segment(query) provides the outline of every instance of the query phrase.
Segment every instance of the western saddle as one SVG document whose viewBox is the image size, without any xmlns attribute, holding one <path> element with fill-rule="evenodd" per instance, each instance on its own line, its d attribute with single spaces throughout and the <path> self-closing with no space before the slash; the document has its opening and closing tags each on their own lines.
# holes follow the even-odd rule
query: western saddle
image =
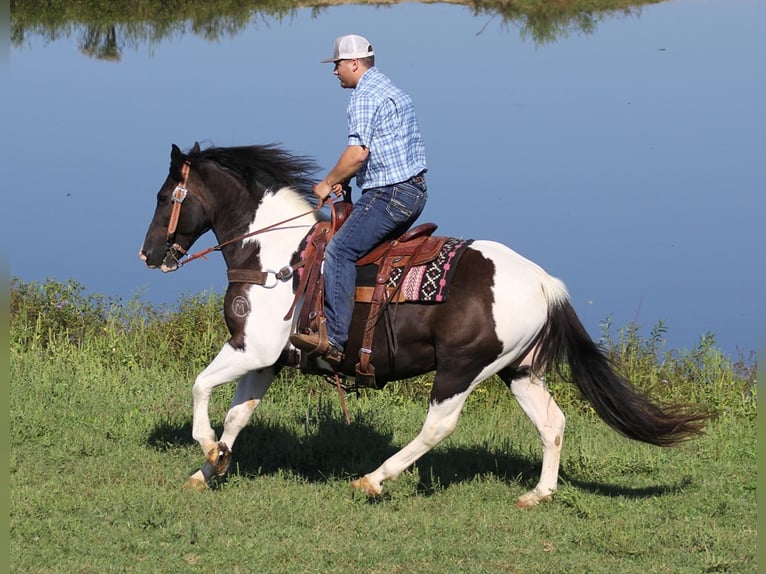
<svg viewBox="0 0 766 574">
<path fill-rule="evenodd" d="M 375 368 L 371 361 L 374 332 L 389 304 L 402 302 L 404 298 L 400 288 L 403 279 L 412 267 L 430 262 L 437 257 L 447 238 L 431 235 L 438 227 L 433 223 L 424 223 L 410 229 L 398 238 L 379 245 L 357 262 L 357 267 L 372 265 L 377 266 L 374 287 L 357 286 L 355 296 L 356 303 L 369 303 L 370 307 L 362 338 L 358 361 L 355 366 L 356 385 L 380 389 L 375 380 Z M 348 200 L 331 204 L 331 221 L 317 223 L 309 237 L 303 260 L 303 271 L 298 284 L 293 305 L 285 318 L 289 319 L 299 299 L 303 296 L 303 304 L 298 315 L 296 328 L 298 333 L 317 332 L 320 342 L 316 352 L 321 353 L 327 350 L 329 344 L 324 313 L 324 283 L 321 271 L 326 246 L 331 238 L 344 222 L 350 212 L 352 205 Z M 395 285 L 389 285 L 391 272 L 394 268 L 403 268 Z M 308 358 L 303 352 L 300 361 L 302 367 L 306 367 Z"/>
</svg>

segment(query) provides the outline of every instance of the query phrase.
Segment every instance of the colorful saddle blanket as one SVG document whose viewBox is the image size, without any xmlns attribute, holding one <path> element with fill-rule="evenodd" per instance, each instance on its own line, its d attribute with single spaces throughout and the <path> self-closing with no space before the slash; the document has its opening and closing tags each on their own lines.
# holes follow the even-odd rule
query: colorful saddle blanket
<svg viewBox="0 0 766 574">
<path fill-rule="evenodd" d="M 451 277 L 462 254 L 473 241 L 454 238 L 447 238 L 435 259 L 424 264 L 411 267 L 407 269 L 403 267 L 393 267 L 386 286 L 393 291 L 401 280 L 401 284 L 394 299 L 397 302 L 423 302 L 438 303 L 446 301 Z M 357 267 L 357 300 L 362 300 L 366 298 L 358 293 L 364 293 L 365 288 L 370 289 L 374 288 L 378 270 L 378 266 L 374 264 Z"/>
</svg>

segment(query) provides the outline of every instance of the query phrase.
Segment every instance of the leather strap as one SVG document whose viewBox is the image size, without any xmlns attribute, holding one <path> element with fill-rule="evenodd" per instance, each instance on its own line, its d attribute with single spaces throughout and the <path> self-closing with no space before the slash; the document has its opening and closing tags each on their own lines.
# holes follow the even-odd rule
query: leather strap
<svg viewBox="0 0 766 574">
<path fill-rule="evenodd" d="M 297 326 L 298 332 L 310 330 L 319 332 L 319 318 L 324 317 L 323 312 L 324 283 L 321 271 L 324 252 L 330 237 L 331 228 L 329 223 L 319 223 L 308 244 L 305 259 L 307 263 L 304 268 L 304 272 L 295 295 L 293 309 L 296 301 L 303 297 L 303 302 L 298 318 Z M 316 322 L 316 328 L 312 328 L 312 323 Z"/>
<path fill-rule="evenodd" d="M 173 204 L 167 230 L 167 240 L 170 244 L 174 239 L 180 214 L 181 207 L 188 193 L 187 184 L 191 164 L 189 160 L 185 160 L 181 173 L 182 177 L 181 180 L 172 193 L 171 198 Z"/>
<path fill-rule="evenodd" d="M 376 283 L 370 304 L 370 309 L 363 334 L 359 357 L 359 361 L 355 366 L 356 376 L 363 379 L 377 387 L 375 380 L 375 371 L 374 366 L 370 364 L 375 329 L 382 313 L 386 311 L 391 300 L 399 295 L 401 286 L 404 278 L 417 259 L 418 253 L 425 243 L 420 242 L 407 259 L 402 273 L 393 291 L 390 294 L 387 285 L 391 270 L 395 263 L 400 263 L 402 258 L 398 255 L 384 257 L 380 264 L 376 278 Z M 393 341 L 392 345 L 396 346 L 396 341 Z"/>
<path fill-rule="evenodd" d="M 355 302 L 362 302 L 367 303 L 372 301 L 375 293 L 376 287 L 372 286 L 359 286 L 355 288 Z M 388 291 L 387 298 L 390 303 L 401 303 L 406 301 L 405 295 L 402 291 L 397 289 L 394 287 L 388 287 L 387 290 Z"/>
<path fill-rule="evenodd" d="M 263 271 L 250 269 L 229 269 L 227 272 L 227 276 L 230 283 L 245 283 L 259 285 L 265 285 L 267 279 L 268 273 Z"/>
</svg>

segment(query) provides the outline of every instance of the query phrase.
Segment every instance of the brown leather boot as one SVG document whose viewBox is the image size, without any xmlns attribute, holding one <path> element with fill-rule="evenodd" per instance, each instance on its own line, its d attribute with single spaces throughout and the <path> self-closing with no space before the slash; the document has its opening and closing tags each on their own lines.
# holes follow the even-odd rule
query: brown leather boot
<svg viewBox="0 0 766 574">
<path fill-rule="evenodd" d="M 290 342 L 297 348 L 310 354 L 316 353 L 320 343 L 320 337 L 318 333 L 313 332 L 311 333 L 295 333 L 290 336 Z M 343 352 L 330 343 L 328 349 L 320 355 L 334 367 L 340 365 L 344 358 Z"/>
</svg>

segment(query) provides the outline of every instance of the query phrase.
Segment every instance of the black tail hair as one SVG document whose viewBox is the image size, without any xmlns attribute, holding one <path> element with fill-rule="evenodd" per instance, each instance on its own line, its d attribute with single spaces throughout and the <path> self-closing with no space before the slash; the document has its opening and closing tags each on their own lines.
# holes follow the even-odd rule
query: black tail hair
<svg viewBox="0 0 766 574">
<path fill-rule="evenodd" d="M 696 435 L 702 434 L 705 423 L 714 414 L 698 405 L 685 404 L 660 404 L 653 401 L 645 394 L 616 372 L 616 367 L 608 356 L 590 337 L 568 300 L 551 303 L 546 324 L 540 337 L 534 367 L 553 368 L 565 377 L 561 367 L 565 363 L 569 366 L 569 381 L 577 386 L 586 400 L 591 404 L 598 416 L 614 429 L 629 438 L 658 446 L 673 446 Z"/>
</svg>

